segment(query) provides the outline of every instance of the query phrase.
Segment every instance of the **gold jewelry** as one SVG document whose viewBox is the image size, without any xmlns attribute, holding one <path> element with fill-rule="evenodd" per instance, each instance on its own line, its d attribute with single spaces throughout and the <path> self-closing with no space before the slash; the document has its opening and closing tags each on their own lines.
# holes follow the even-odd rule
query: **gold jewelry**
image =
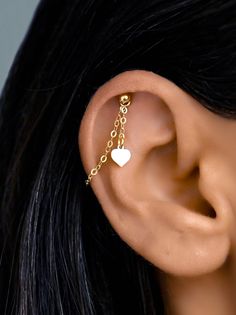
<svg viewBox="0 0 236 315">
<path fill-rule="evenodd" d="M 127 114 L 129 105 L 131 104 L 131 95 L 127 93 L 119 96 L 119 105 L 120 105 L 118 114 L 114 123 L 114 127 L 110 134 L 111 138 L 107 143 L 104 154 L 100 158 L 98 163 L 90 172 L 87 179 L 86 178 L 85 182 L 88 186 L 92 179 L 98 172 L 101 168 L 103 164 L 107 163 L 108 154 L 111 152 L 111 159 L 121 167 L 125 165 L 131 158 L 131 154 L 129 150 L 124 148 L 125 136 L 125 125 L 127 121 L 125 115 Z M 114 139 L 118 136 L 117 148 L 112 150 L 113 144 Z"/>
</svg>

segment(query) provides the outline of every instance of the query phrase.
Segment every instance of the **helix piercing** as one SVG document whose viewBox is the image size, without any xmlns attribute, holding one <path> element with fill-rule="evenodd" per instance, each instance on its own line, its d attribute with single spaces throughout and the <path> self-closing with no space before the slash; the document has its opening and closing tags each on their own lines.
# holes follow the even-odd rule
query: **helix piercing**
<svg viewBox="0 0 236 315">
<path fill-rule="evenodd" d="M 125 125 L 127 121 L 126 115 L 128 111 L 128 107 L 130 106 L 131 102 L 131 96 L 128 92 L 127 94 L 123 94 L 119 96 L 119 111 L 114 123 L 114 127 L 110 134 L 110 140 L 107 142 L 105 150 L 98 163 L 90 172 L 85 182 L 86 185 L 89 185 L 93 177 L 98 173 L 102 166 L 106 163 L 108 158 L 108 154 L 111 152 L 111 157 L 114 162 L 121 167 L 122 167 L 130 160 L 131 156 L 131 152 L 124 147 L 125 137 Z M 112 147 L 113 147 L 115 138 L 119 137 L 118 138 L 117 143 L 117 148 L 111 151 Z"/>
</svg>

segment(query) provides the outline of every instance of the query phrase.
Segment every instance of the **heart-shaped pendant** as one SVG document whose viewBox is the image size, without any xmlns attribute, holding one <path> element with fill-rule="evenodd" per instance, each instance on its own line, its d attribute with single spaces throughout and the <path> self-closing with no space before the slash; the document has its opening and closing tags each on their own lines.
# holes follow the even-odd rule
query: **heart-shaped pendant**
<svg viewBox="0 0 236 315">
<path fill-rule="evenodd" d="M 130 160 L 131 156 L 131 152 L 127 149 L 122 149 L 116 148 L 118 149 L 113 149 L 111 153 L 111 156 L 114 162 L 118 164 L 121 168 L 123 166 Z"/>
</svg>

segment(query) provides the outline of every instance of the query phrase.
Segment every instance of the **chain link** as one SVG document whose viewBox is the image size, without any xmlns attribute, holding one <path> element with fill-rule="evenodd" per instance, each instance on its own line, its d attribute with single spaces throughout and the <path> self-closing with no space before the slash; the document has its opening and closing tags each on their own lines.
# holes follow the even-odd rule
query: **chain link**
<svg viewBox="0 0 236 315">
<path fill-rule="evenodd" d="M 114 123 L 114 127 L 110 134 L 110 138 L 106 145 L 106 147 L 103 154 L 100 158 L 99 162 L 98 163 L 90 172 L 85 182 L 86 185 L 89 185 L 93 177 L 93 176 L 97 175 L 98 172 L 105 163 L 107 162 L 108 156 L 114 144 L 114 140 L 117 136 L 118 133 L 118 144 L 117 148 L 122 149 L 120 148 L 124 148 L 125 133 L 125 129 L 126 119 L 125 115 L 128 111 L 128 107 L 131 103 L 131 96 L 128 94 L 124 94 L 119 97 L 119 105 L 120 103 L 119 112 Z M 119 125 L 120 126 L 119 133 L 118 131 Z"/>
</svg>

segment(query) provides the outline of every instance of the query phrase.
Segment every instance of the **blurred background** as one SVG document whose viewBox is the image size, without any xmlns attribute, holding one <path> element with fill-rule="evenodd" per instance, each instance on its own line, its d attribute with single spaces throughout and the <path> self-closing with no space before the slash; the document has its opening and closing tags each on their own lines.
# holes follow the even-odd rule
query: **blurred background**
<svg viewBox="0 0 236 315">
<path fill-rule="evenodd" d="M 27 30 L 39 0 L 0 0 L 0 94 L 9 70 L 12 63 L 15 55 L 22 41 Z"/>
</svg>

